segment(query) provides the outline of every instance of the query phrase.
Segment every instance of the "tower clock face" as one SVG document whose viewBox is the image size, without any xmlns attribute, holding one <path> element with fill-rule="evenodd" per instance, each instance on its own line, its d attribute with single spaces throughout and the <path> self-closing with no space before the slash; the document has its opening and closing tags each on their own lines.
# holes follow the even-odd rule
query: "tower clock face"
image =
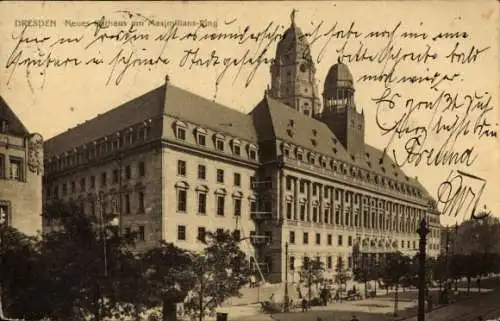
<svg viewBox="0 0 500 321">
<path fill-rule="evenodd" d="M 307 69 L 305 64 L 301 64 L 300 66 L 300 70 L 301 72 L 305 72 L 306 70 Z"/>
</svg>

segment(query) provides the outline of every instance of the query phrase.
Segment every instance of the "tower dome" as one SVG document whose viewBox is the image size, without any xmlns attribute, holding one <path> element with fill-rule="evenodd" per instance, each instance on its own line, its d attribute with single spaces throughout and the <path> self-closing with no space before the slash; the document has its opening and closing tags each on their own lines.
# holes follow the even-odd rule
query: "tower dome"
<svg viewBox="0 0 500 321">
<path fill-rule="evenodd" d="M 295 25 L 294 21 L 292 19 L 292 24 L 285 32 L 280 40 L 277 45 L 276 53 L 276 57 L 286 57 L 290 60 L 294 60 L 298 57 L 305 59 L 309 61 L 312 61 L 308 42 L 301 29 Z"/>
<path fill-rule="evenodd" d="M 270 67 L 271 77 L 271 86 L 268 92 L 270 96 L 280 101 L 294 109 L 302 113 L 311 117 L 316 117 L 321 112 L 321 102 L 315 77 L 316 68 L 312 59 L 309 45 L 306 36 L 302 31 L 295 23 L 295 16 L 296 10 L 294 9 L 290 15 L 291 21 L 290 27 L 285 31 L 276 48 L 276 56 Z"/>
<path fill-rule="evenodd" d="M 336 89 L 341 88 L 345 88 L 354 89 L 353 82 L 353 77 L 349 69 L 346 64 L 342 63 L 339 58 L 338 63 L 334 64 L 330 69 L 326 77 L 324 85 L 324 93 L 331 93 L 336 92 Z"/>
</svg>

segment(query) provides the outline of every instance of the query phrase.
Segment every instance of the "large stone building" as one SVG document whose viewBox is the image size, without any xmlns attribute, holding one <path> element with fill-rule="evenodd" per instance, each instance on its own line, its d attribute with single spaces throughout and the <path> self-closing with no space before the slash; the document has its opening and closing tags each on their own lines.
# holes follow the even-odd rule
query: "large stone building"
<svg viewBox="0 0 500 321">
<path fill-rule="evenodd" d="M 2 223 L 13 227 L 26 234 L 33 235 L 42 230 L 42 200 L 43 140 L 39 134 L 29 132 L 15 114 L 2 97 L 0 97 L 0 216 Z"/>
<path fill-rule="evenodd" d="M 439 251 L 439 218 L 435 203 L 417 180 L 409 177 L 385 154 L 364 142 L 365 116 L 355 104 L 353 78 L 346 65 L 340 62 L 332 66 L 325 81 L 322 107 L 315 78 L 315 68 L 309 53 L 309 46 L 294 21 L 277 46 L 276 59 L 271 68 L 271 85 L 250 113 L 246 114 L 218 104 L 172 85 L 167 78 L 164 85 L 46 141 L 45 148 L 47 181 L 46 200 L 61 198 L 80 202 L 86 212 L 96 212 L 99 190 L 105 194 L 100 198 L 105 211 L 119 213 L 122 233 L 128 229 L 139 231 L 139 246 L 146 248 L 164 240 L 191 250 L 201 250 L 204 231 L 222 229 L 238 230 L 241 236 L 243 249 L 256 260 L 268 281 L 283 281 L 287 269 L 289 280 L 296 280 L 303 258 L 317 258 L 324 262 L 328 271 L 333 271 L 337 262 L 342 261 L 349 268 L 353 267 L 352 250 L 356 243 L 364 255 L 374 258 L 383 253 L 399 251 L 412 255 L 416 254 L 418 243 L 417 227 L 421 219 L 427 217 L 431 231 L 428 240 L 428 253 L 435 256 Z M 285 267 L 285 243 L 289 243 L 289 269 Z"/>
</svg>

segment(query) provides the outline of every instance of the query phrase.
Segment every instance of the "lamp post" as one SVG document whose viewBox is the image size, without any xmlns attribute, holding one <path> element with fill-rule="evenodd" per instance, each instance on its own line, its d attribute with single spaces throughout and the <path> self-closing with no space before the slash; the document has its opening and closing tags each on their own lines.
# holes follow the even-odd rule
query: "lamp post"
<svg viewBox="0 0 500 321">
<path fill-rule="evenodd" d="M 108 236 L 107 232 L 109 228 L 113 229 L 120 226 L 120 218 L 114 215 L 106 216 L 103 202 L 105 195 L 103 191 L 98 192 L 98 200 L 99 222 L 99 231 L 100 237 L 103 243 L 103 255 L 104 269 L 103 273 L 104 275 L 104 279 L 107 279 L 109 271 L 108 264 L 108 241 L 107 243 Z M 104 303 L 104 299 L 100 290 L 100 286 L 97 285 L 98 289 L 100 305 L 99 306 L 99 311 L 97 312 L 96 319 L 100 321 L 100 312 L 103 307 Z"/>
<path fill-rule="evenodd" d="M 426 237 L 429 232 L 425 218 L 423 218 L 420 223 L 420 226 L 417 232 L 420 236 L 419 245 L 419 281 L 418 304 L 418 321 L 425 321 L 425 279 L 426 269 L 425 265 L 426 251 Z"/>
</svg>

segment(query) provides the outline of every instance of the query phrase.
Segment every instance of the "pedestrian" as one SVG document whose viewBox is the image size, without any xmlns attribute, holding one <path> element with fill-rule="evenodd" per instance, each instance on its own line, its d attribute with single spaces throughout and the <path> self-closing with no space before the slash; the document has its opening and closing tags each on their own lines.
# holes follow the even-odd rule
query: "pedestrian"
<svg viewBox="0 0 500 321">
<path fill-rule="evenodd" d="M 304 297 L 302 300 L 302 312 L 306 312 L 307 310 L 307 301 Z"/>
<path fill-rule="evenodd" d="M 353 314 L 352 319 L 349 321 L 359 321 L 359 319 L 357 319 L 356 315 Z"/>
</svg>

